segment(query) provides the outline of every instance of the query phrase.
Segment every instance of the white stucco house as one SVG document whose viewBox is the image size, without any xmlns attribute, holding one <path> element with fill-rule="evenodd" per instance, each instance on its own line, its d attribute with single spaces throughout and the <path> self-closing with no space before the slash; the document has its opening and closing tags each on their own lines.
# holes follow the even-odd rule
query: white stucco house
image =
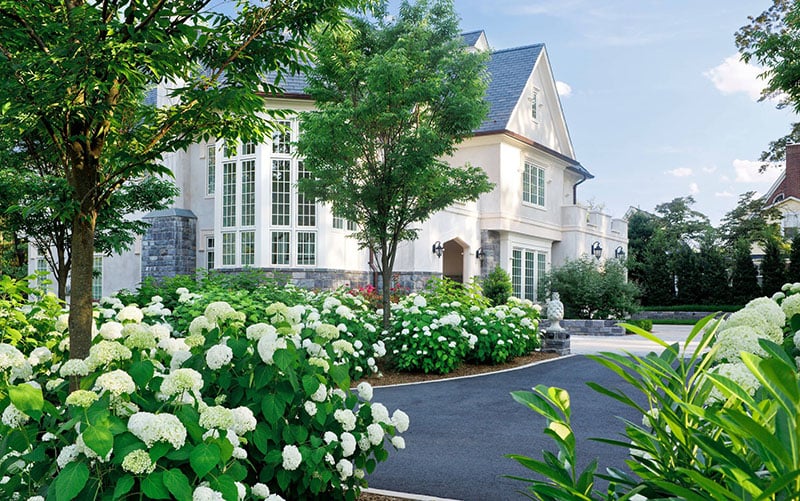
<svg viewBox="0 0 800 501">
<path fill-rule="evenodd" d="M 458 203 L 438 213 L 422 225 L 418 240 L 401 245 L 394 270 L 403 286 L 420 288 L 429 277 L 444 275 L 463 282 L 486 274 L 498 264 L 512 275 L 515 295 L 538 301 L 537 285 L 546 270 L 602 248 L 602 259 L 614 258 L 616 251 L 627 252 L 627 222 L 584 207 L 577 202 L 578 186 L 594 177 L 576 158 L 544 44 L 493 51 L 488 65 L 491 81 L 485 97 L 491 110 L 473 136 L 462 143 L 450 161 L 454 165 L 470 164 L 483 167 L 496 187 L 474 203 Z M 135 288 L 144 277 L 191 273 L 200 268 L 233 271 L 251 268 L 287 277 L 299 285 L 317 288 L 364 285 L 375 280 L 369 254 L 348 237 L 353 223 L 332 217 L 329 207 L 305 198 L 297 189 L 296 180 L 306 173 L 291 147 L 299 129 L 296 116 L 285 121 L 290 131 L 262 144 L 240 144 L 235 151 L 225 149 L 220 142 L 198 143 L 165 159 L 182 191 L 172 209 L 143 216 L 153 225 L 128 254 L 97 258 L 96 295 L 109 294 L 121 288 Z M 266 107 L 304 111 L 315 109 L 301 76 L 282 82 L 283 95 L 266 98 Z M 470 50 L 490 50 L 484 31 L 463 34 L 463 39 Z M 32 248 L 30 267 L 32 272 L 43 265 Z M 163 88 L 151 97 L 157 105 L 168 98 Z"/>
</svg>

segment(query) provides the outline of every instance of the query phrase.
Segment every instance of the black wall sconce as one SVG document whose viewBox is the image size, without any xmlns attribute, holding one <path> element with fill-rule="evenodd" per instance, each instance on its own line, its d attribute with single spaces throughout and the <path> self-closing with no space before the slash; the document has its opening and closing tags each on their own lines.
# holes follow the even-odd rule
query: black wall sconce
<svg viewBox="0 0 800 501">
<path fill-rule="evenodd" d="M 622 246 L 618 246 L 615 251 L 615 258 L 619 260 L 623 260 L 624 259 L 626 254 Z"/>
<path fill-rule="evenodd" d="M 482 248 L 478 248 L 476 252 L 475 257 L 481 261 L 483 261 L 485 258 L 485 252 Z"/>
<path fill-rule="evenodd" d="M 442 255 L 444 251 L 444 248 L 440 241 L 436 241 L 433 245 L 432 247 L 432 251 L 437 257 L 441 258 Z"/>
<path fill-rule="evenodd" d="M 601 258 L 603 250 L 599 241 L 595 241 L 591 246 L 591 252 L 594 256 L 595 258 L 599 260 Z"/>
</svg>

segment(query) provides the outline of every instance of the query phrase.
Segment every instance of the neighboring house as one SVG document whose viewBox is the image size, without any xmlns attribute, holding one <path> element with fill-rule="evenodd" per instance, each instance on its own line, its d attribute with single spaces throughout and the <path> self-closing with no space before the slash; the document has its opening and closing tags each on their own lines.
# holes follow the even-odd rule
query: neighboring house
<svg viewBox="0 0 800 501">
<path fill-rule="evenodd" d="M 785 168 L 764 197 L 766 207 L 773 207 L 779 210 L 782 215 L 781 223 L 784 238 L 791 241 L 797 233 L 800 226 L 800 144 L 794 144 L 786 146 L 786 155 Z"/>
<path fill-rule="evenodd" d="M 432 276 L 446 276 L 462 282 L 488 273 L 498 264 L 511 274 L 515 295 L 538 301 L 537 286 L 544 274 L 552 267 L 602 249 L 602 259 L 614 257 L 615 248 L 627 252 L 627 222 L 577 204 L 577 187 L 593 177 L 576 159 L 544 44 L 494 51 L 488 64 L 491 81 L 485 97 L 490 106 L 488 115 L 472 137 L 464 141 L 450 160 L 453 165 L 470 164 L 483 167 L 496 187 L 475 202 L 454 204 L 420 225 L 419 239 L 401 244 L 394 268 L 402 285 L 418 290 Z M 328 206 L 310 201 L 297 188 L 297 180 L 306 174 L 302 160 L 294 156 L 292 144 L 298 136 L 297 117 L 284 120 L 287 130 L 262 144 L 243 144 L 231 150 L 216 142 L 196 144 L 165 159 L 182 191 L 172 209 L 144 216 L 153 226 L 131 253 L 102 259 L 102 294 L 136 286 L 145 276 L 160 277 L 191 273 L 200 268 L 234 271 L 251 268 L 279 274 L 302 286 L 320 288 L 364 285 L 376 279 L 370 255 L 347 236 L 355 229 L 352 222 L 333 217 Z M 293 109 L 299 113 L 315 109 L 301 77 L 282 82 L 283 95 L 267 98 L 267 108 Z M 489 50 L 485 34 L 479 31 L 462 35 L 470 50 Z M 159 89 L 158 104 L 168 98 L 163 89 Z M 35 270 L 36 258 L 32 252 L 31 270 Z"/>
</svg>

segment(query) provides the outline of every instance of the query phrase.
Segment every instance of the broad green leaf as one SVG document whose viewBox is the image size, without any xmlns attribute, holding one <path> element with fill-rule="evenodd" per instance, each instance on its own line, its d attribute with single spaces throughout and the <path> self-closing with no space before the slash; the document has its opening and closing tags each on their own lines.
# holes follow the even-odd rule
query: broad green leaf
<svg viewBox="0 0 800 501">
<path fill-rule="evenodd" d="M 139 388 L 145 388 L 152 377 L 154 373 L 154 366 L 150 360 L 142 360 L 131 365 L 127 372 L 129 373 Z"/>
<path fill-rule="evenodd" d="M 302 383 L 306 396 L 310 396 L 316 392 L 321 384 L 318 378 L 312 375 L 304 375 L 302 378 Z"/>
<path fill-rule="evenodd" d="M 32 385 L 23 384 L 8 386 L 8 390 L 11 401 L 17 409 L 28 414 L 32 411 L 39 412 L 43 409 L 44 401 L 41 388 L 34 388 Z"/>
<path fill-rule="evenodd" d="M 56 477 L 55 484 L 56 501 L 69 501 L 75 498 L 83 489 L 89 477 L 89 468 L 82 462 L 78 461 L 74 461 L 67 464 Z"/>
<path fill-rule="evenodd" d="M 125 497 L 127 493 L 131 490 L 135 482 L 133 476 L 129 474 L 126 474 L 117 481 L 114 488 L 113 497 L 114 500 L 121 499 Z"/>
<path fill-rule="evenodd" d="M 195 448 L 190 458 L 190 464 L 195 472 L 198 476 L 198 478 L 202 479 L 220 462 L 220 452 L 218 447 L 214 444 L 198 444 Z"/>
<path fill-rule="evenodd" d="M 141 484 L 143 493 L 150 499 L 171 499 L 171 496 L 163 481 L 163 472 L 157 471 L 150 474 L 142 480 Z"/>
<path fill-rule="evenodd" d="M 83 439 L 86 445 L 99 455 L 101 458 L 105 458 L 112 449 L 114 442 L 114 437 L 108 428 L 94 425 L 88 424 L 82 432 Z"/>
<path fill-rule="evenodd" d="M 163 477 L 163 482 L 171 494 L 179 501 L 192 501 L 192 492 L 193 492 L 188 479 L 179 469 L 171 469 L 164 472 Z"/>
<path fill-rule="evenodd" d="M 278 424 L 283 417 L 285 410 L 285 404 L 277 399 L 274 395 L 265 395 L 262 401 L 261 406 L 262 414 L 268 423 L 274 426 Z"/>
</svg>

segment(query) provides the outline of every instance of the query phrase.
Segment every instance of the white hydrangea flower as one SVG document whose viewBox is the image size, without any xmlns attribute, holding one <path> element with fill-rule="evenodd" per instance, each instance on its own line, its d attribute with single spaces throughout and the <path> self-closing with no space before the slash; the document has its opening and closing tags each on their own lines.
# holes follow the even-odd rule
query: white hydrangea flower
<svg viewBox="0 0 800 501">
<path fill-rule="evenodd" d="M 367 434 L 363 434 L 357 441 L 358 447 L 361 451 L 366 452 L 372 447 L 372 445 Z"/>
<path fill-rule="evenodd" d="M 409 416 L 404 412 L 398 409 L 392 415 L 391 421 L 393 425 L 394 425 L 398 432 L 403 433 L 408 429 L 410 423 Z"/>
<path fill-rule="evenodd" d="M 786 317 L 786 318 L 790 319 L 796 314 L 800 313 L 800 294 L 792 294 L 792 295 L 785 297 L 780 306 Z"/>
<path fill-rule="evenodd" d="M 780 305 L 775 301 L 770 298 L 765 297 L 762 297 L 751 300 L 745 307 L 745 309 L 755 309 L 758 313 L 764 317 L 767 322 L 778 329 L 782 329 L 786 322 L 787 318 L 789 318 Z"/>
<path fill-rule="evenodd" d="M 63 313 L 56 318 L 54 329 L 60 333 L 64 333 L 68 329 L 69 313 Z"/>
<path fill-rule="evenodd" d="M 330 324 L 322 323 L 315 328 L 316 334 L 325 339 L 332 340 L 337 339 L 340 335 L 340 330 L 335 326 Z"/>
<path fill-rule="evenodd" d="M 129 417 L 128 423 L 128 430 L 150 447 L 155 443 L 161 441 L 169 442 L 175 449 L 179 449 L 184 445 L 187 433 L 185 427 L 175 415 L 165 413 L 159 414 L 154 414 L 146 412 L 138 412 Z"/>
<path fill-rule="evenodd" d="M 251 489 L 251 493 L 256 497 L 261 498 L 267 498 L 270 494 L 268 486 L 260 482 L 253 485 Z"/>
<path fill-rule="evenodd" d="M 114 340 L 122 338 L 123 324 L 115 321 L 109 321 L 101 325 L 99 332 L 100 336 L 107 340 Z"/>
<path fill-rule="evenodd" d="M 380 358 L 386 355 L 386 348 L 384 343 L 382 340 L 372 345 L 375 356 Z"/>
<path fill-rule="evenodd" d="M 116 319 L 123 323 L 127 321 L 138 323 L 140 323 L 144 317 L 143 312 L 137 307 L 133 305 L 129 305 L 122 308 L 117 315 Z"/>
<path fill-rule="evenodd" d="M 157 340 L 153 334 L 149 325 L 143 324 L 128 324 L 123 327 L 122 335 L 125 337 L 124 342 L 125 346 L 133 350 L 149 350 L 155 348 L 157 345 Z"/>
<path fill-rule="evenodd" d="M 360 398 L 366 401 L 371 401 L 373 394 L 373 389 L 371 385 L 367 382 L 362 382 L 357 385 L 357 391 Z"/>
<path fill-rule="evenodd" d="M 393 424 L 389 417 L 389 413 L 387 408 L 381 403 L 376 402 L 376 403 L 371 404 L 371 415 L 374 423 L 378 423 Z"/>
<path fill-rule="evenodd" d="M 355 429 L 356 425 L 356 417 L 352 410 L 348 409 L 336 409 L 334 412 L 334 419 L 342 425 L 343 430 L 347 431 L 351 431 Z"/>
<path fill-rule="evenodd" d="M 233 419 L 233 424 L 231 428 L 236 434 L 240 436 L 250 431 L 254 431 L 256 429 L 257 421 L 251 409 L 241 406 L 231 410 Z"/>
<path fill-rule="evenodd" d="M 47 347 L 38 347 L 31 351 L 27 361 L 31 366 L 35 366 L 49 361 L 52 359 L 52 353 Z"/>
<path fill-rule="evenodd" d="M 326 431 L 323 436 L 323 439 L 327 445 L 333 442 L 337 442 L 338 438 L 336 434 L 330 431 Z"/>
<path fill-rule="evenodd" d="M 403 437 L 398 435 L 391 438 L 391 442 L 394 447 L 399 450 L 405 449 L 405 441 Z"/>
<path fill-rule="evenodd" d="M 62 378 L 55 378 L 47 381 L 45 387 L 47 391 L 53 391 L 59 387 L 65 380 Z"/>
<path fill-rule="evenodd" d="M 11 428 L 19 428 L 26 424 L 29 421 L 30 417 L 22 411 L 17 408 L 13 403 L 10 403 L 3 411 L 1 420 L 3 424 Z"/>
<path fill-rule="evenodd" d="M 108 373 L 104 373 L 98 377 L 95 383 L 95 388 L 101 390 L 101 394 L 105 390 L 115 396 L 119 396 L 123 394 L 130 394 L 134 392 L 136 388 L 135 383 L 132 378 L 127 372 L 120 370 L 115 370 Z"/>
<path fill-rule="evenodd" d="M 186 368 L 180 368 L 174 370 L 165 376 L 162 382 L 160 389 L 161 393 L 168 397 L 182 394 L 187 392 L 193 395 L 198 394 L 203 385 L 202 375 L 194 369 Z"/>
<path fill-rule="evenodd" d="M 190 335 L 202 335 L 204 332 L 213 330 L 215 326 L 210 322 L 208 318 L 204 316 L 200 316 L 193 319 L 189 326 L 189 331 Z"/>
<path fill-rule="evenodd" d="M 190 349 L 183 338 L 177 338 L 167 337 L 158 341 L 158 348 L 162 349 L 168 354 L 174 357 L 175 353 L 181 351 L 190 352 Z"/>
<path fill-rule="evenodd" d="M 232 450 L 232 455 L 235 459 L 244 460 L 248 458 L 247 452 L 244 448 L 240 447 L 234 447 L 233 452 Z"/>
<path fill-rule="evenodd" d="M 274 363 L 273 357 L 275 352 L 279 349 L 287 349 L 286 339 L 275 334 L 264 334 L 259 340 L 257 344 L 257 350 L 263 362 L 269 365 Z"/>
<path fill-rule="evenodd" d="M 322 368 L 323 372 L 328 373 L 330 366 L 328 361 L 320 357 L 310 357 L 308 360 L 309 365 L 316 366 Z"/>
<path fill-rule="evenodd" d="M 217 344 L 209 349 L 206 354 L 206 365 L 212 370 L 217 370 L 230 363 L 233 358 L 233 351 L 229 346 L 222 344 Z"/>
<path fill-rule="evenodd" d="M 373 423 L 367 426 L 367 433 L 369 441 L 372 445 L 380 445 L 383 441 L 385 432 L 384 431 L 380 424 Z"/>
<path fill-rule="evenodd" d="M 132 354 L 130 349 L 118 342 L 114 341 L 103 340 L 90 347 L 89 357 L 86 359 L 86 363 L 91 371 L 115 361 L 127 360 L 131 358 Z"/>
<path fill-rule="evenodd" d="M 355 350 L 353 346 L 349 341 L 343 339 L 339 339 L 334 341 L 331 345 L 335 353 L 340 356 L 344 353 L 353 354 Z"/>
<path fill-rule="evenodd" d="M 258 323 L 250 325 L 246 329 L 246 335 L 247 339 L 254 340 L 258 340 L 266 334 L 277 335 L 277 331 L 275 327 L 269 324 L 263 323 Z"/>
<path fill-rule="evenodd" d="M 232 410 L 221 406 L 209 406 L 201 411 L 199 419 L 200 426 L 206 429 L 216 428 L 221 429 L 225 429 L 232 428 L 234 424 L 234 419 Z"/>
<path fill-rule="evenodd" d="M 87 390 L 77 390 L 70 393 L 64 402 L 68 405 L 72 405 L 80 407 L 87 408 L 100 398 L 96 392 Z"/>
<path fill-rule="evenodd" d="M 302 461 L 302 457 L 300 452 L 298 448 L 294 445 L 285 445 L 282 452 L 282 466 L 285 470 L 292 471 L 298 468 Z"/>
<path fill-rule="evenodd" d="M 757 344 L 760 337 L 756 331 L 746 326 L 736 327 L 727 328 L 716 333 L 716 341 L 717 351 L 715 355 L 715 360 L 719 360 L 733 362 L 740 359 L 740 352 L 752 353 L 762 357 L 768 354 Z"/>
<path fill-rule="evenodd" d="M 330 296 L 323 301 L 323 309 L 332 311 L 336 309 L 337 307 L 341 305 L 341 301 L 337 298 Z"/>
<path fill-rule="evenodd" d="M 712 368 L 710 372 L 715 373 L 730 379 L 745 391 L 752 396 L 761 385 L 757 379 L 741 361 L 736 363 L 722 363 Z M 709 398 L 712 402 L 717 401 L 722 401 L 726 398 L 719 389 L 715 386 L 709 395 Z"/>
<path fill-rule="evenodd" d="M 217 323 L 223 320 L 231 317 L 236 313 L 229 303 L 222 301 L 217 301 L 209 304 L 206 308 L 204 314 L 208 321 L 212 324 Z"/>
<path fill-rule="evenodd" d="M 357 442 L 354 435 L 348 432 L 343 432 L 340 437 L 340 442 L 342 449 L 342 455 L 345 457 L 349 457 L 354 454 L 355 450 L 356 450 Z"/>
<path fill-rule="evenodd" d="M 75 460 L 78 456 L 80 452 L 78 446 L 75 444 L 70 444 L 72 445 L 65 446 L 59 453 L 57 460 L 58 467 L 62 469 L 69 463 Z"/>
<path fill-rule="evenodd" d="M 123 460 L 121 465 L 124 470 L 134 474 L 135 475 L 148 475 L 155 470 L 156 464 L 151 459 L 149 455 L 145 450 L 137 449 L 127 454 Z"/>
<path fill-rule="evenodd" d="M 15 369 L 19 369 L 28 363 L 23 353 L 13 346 L 5 343 L 0 343 L 0 370 Z"/>
<path fill-rule="evenodd" d="M 342 480 L 345 480 L 353 475 L 353 466 L 352 462 L 346 459 L 342 459 L 336 464 L 336 468 L 339 473 Z"/>
<path fill-rule="evenodd" d="M 414 306 L 418 308 L 423 308 L 427 307 L 427 301 L 425 297 L 421 295 L 414 295 L 413 302 Z"/>
<path fill-rule="evenodd" d="M 214 490 L 209 487 L 204 485 L 199 485 L 201 486 L 196 487 L 192 495 L 192 501 L 224 501 L 223 495 L 219 492 Z"/>
<path fill-rule="evenodd" d="M 304 403 L 304 408 L 307 414 L 312 417 L 316 415 L 318 409 L 316 403 L 312 401 L 307 401 L 305 402 Z"/>
<path fill-rule="evenodd" d="M 62 377 L 79 376 L 89 376 L 89 366 L 87 365 L 85 360 L 78 358 L 72 358 L 67 360 L 58 372 Z"/>
</svg>

